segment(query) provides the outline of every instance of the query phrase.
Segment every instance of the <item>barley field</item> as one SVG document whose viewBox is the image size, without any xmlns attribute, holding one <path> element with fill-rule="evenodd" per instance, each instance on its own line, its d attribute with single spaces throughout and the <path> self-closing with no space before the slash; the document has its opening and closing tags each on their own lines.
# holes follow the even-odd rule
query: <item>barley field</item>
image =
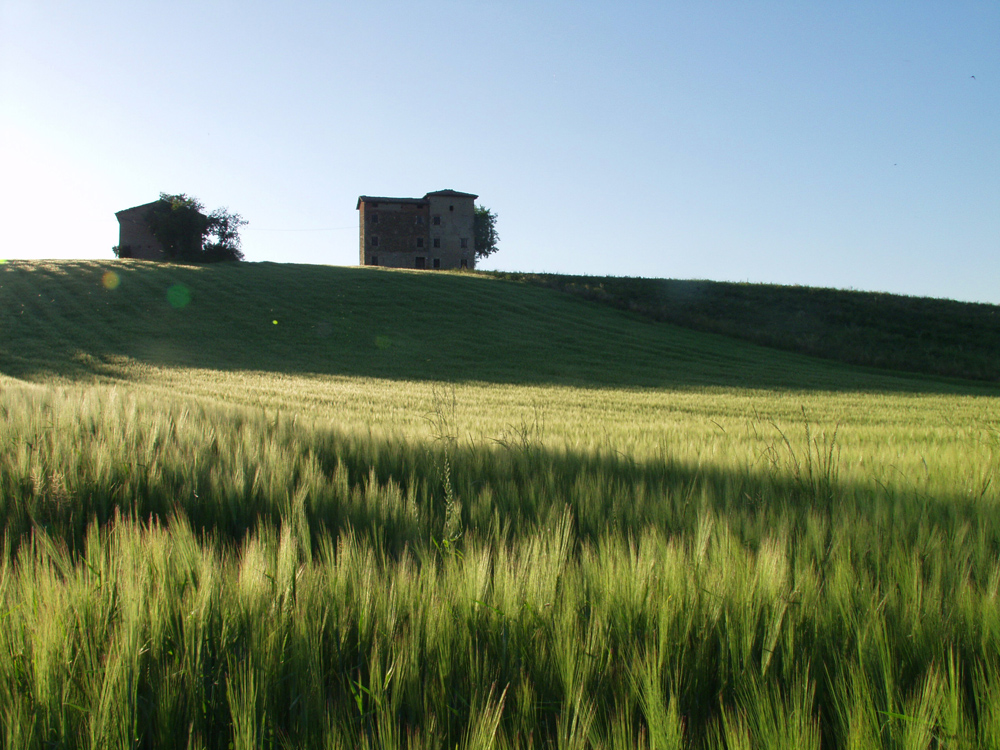
<svg viewBox="0 0 1000 750">
<path fill-rule="evenodd" d="M 0 742 L 6 748 L 815 748 L 1000 748 L 1000 387 L 856 368 L 680 329 L 559 293 L 481 276 L 246 264 L 200 268 L 121 261 L 0 264 L 0 513 L 4 526 L 0 576 Z"/>
</svg>

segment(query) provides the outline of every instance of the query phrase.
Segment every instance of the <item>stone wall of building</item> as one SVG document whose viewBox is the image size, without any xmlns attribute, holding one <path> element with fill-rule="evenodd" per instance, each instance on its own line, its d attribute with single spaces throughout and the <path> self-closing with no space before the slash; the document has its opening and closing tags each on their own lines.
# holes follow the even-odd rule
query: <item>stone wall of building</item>
<svg viewBox="0 0 1000 750">
<path fill-rule="evenodd" d="M 372 256 L 386 258 L 425 255 L 430 245 L 428 229 L 428 206 L 427 201 L 362 201 L 360 208 L 361 234 L 362 238 L 361 259 L 362 265 L 372 265 Z M 413 261 L 400 267 L 414 267 Z"/>
<path fill-rule="evenodd" d="M 162 260 L 164 256 L 163 246 L 151 233 L 145 219 L 145 215 L 158 202 L 153 202 L 123 210 L 115 213 L 120 225 L 119 250 L 119 257 L 127 257 L 151 260 Z"/>
<path fill-rule="evenodd" d="M 430 229 L 431 245 L 435 252 L 440 254 L 443 267 L 452 268 L 466 267 L 471 269 L 475 267 L 474 235 L 474 196 L 448 191 L 427 194 L 431 224 Z"/>
</svg>

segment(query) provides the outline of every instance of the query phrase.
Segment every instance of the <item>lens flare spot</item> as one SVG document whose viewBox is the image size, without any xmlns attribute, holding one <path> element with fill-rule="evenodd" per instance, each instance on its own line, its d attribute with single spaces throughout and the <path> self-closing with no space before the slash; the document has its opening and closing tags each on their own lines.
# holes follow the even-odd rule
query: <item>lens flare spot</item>
<svg viewBox="0 0 1000 750">
<path fill-rule="evenodd" d="M 378 349 L 383 350 L 388 349 L 391 345 L 391 340 L 386 336 L 382 335 L 378 335 L 375 339 L 375 345 Z"/>
<path fill-rule="evenodd" d="M 116 289 L 120 284 L 120 278 L 118 274 L 113 271 L 107 271 L 102 275 L 101 282 L 104 287 L 109 290 Z"/>
<path fill-rule="evenodd" d="M 189 288 L 182 284 L 175 284 L 168 289 L 167 294 L 167 299 L 170 305 L 176 309 L 181 309 L 187 306 L 191 300 L 191 293 Z"/>
</svg>

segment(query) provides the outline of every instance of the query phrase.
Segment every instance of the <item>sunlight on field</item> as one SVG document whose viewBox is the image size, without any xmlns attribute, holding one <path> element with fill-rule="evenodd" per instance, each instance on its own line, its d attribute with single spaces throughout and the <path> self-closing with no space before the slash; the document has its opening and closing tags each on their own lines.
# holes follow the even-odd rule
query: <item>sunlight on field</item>
<svg viewBox="0 0 1000 750">
<path fill-rule="evenodd" d="M 116 383 L 59 386 L 0 379 L 1 438 L 9 448 L 0 459 L 7 551 L 0 569 L 0 606 L 9 614 L 0 641 L 0 689 L 10 741 L 26 748 L 63 731 L 118 737 L 135 721 L 137 699 L 158 701 L 140 725 L 164 738 L 291 736 L 308 745 L 404 747 L 400 732 L 427 737 L 425 747 L 528 748 L 541 725 L 578 747 L 647 748 L 647 732 L 674 738 L 671 747 L 786 746 L 908 747 L 913 721 L 968 743 L 1000 739 L 985 713 L 1000 716 L 1000 617 L 998 400 L 983 397 L 754 392 L 735 389 L 593 389 L 429 383 L 154 368 L 122 362 Z M 204 690 L 212 682 L 229 685 L 224 694 Z M 455 693 L 470 699 L 449 713 Z M 221 648 L 247 657 L 213 657 Z"/>
<path fill-rule="evenodd" d="M 446 435 L 467 443 L 484 444 L 527 440 L 550 449 L 580 452 L 618 452 L 640 461 L 666 458 L 729 467 L 774 460 L 793 462 L 809 443 L 834 449 L 842 480 L 887 483 L 902 490 L 953 493 L 958 484 L 972 488 L 982 484 L 1000 459 L 1000 398 L 952 395 L 836 393 L 715 388 L 659 389 L 580 388 L 479 383 L 452 384 L 358 378 L 159 368 L 125 362 L 117 370 L 124 383 L 134 383 L 139 393 L 186 396 L 292 415 L 315 424 L 418 443 Z"/>
<path fill-rule="evenodd" d="M 526 750 L 530 748 L 961 748 L 1000 746 L 1000 399 L 992 386 L 860 370 L 668 328 L 532 290 L 455 277 L 330 273 L 330 292 L 309 297 L 312 272 L 286 268 L 209 271 L 136 264 L 34 264 L 0 279 L 0 438 L 0 515 L 5 520 L 0 578 L 0 746 L 35 748 L 55 746 L 419 748 Z M 489 296 L 507 318 L 473 339 L 458 308 Z M 422 319 L 403 325 L 398 309 L 371 326 L 369 300 L 390 304 L 406 292 Z M 323 336 L 296 323 L 326 303 Z M 298 285 L 283 297 L 264 295 L 282 275 Z M 257 306 L 250 323 L 231 309 L 242 298 Z M 505 346 L 469 348 L 508 334 Z"/>
</svg>

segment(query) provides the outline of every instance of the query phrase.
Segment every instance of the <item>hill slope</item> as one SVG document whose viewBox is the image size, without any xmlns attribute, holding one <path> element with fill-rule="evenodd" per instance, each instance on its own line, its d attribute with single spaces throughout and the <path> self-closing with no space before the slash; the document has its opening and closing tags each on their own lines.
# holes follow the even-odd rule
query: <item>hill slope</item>
<svg viewBox="0 0 1000 750">
<path fill-rule="evenodd" d="M 395 379 L 656 387 L 715 386 L 841 390 L 963 390 L 967 386 L 856 369 L 651 321 L 641 316 L 543 289 L 480 275 L 400 272 L 380 269 L 245 263 L 198 267 L 157 264 L 139 261 L 99 262 L 11 262 L 0 267 L 0 370 L 15 377 L 34 378 L 52 374 L 75 377 L 108 371 L 124 361 L 215 369 L 372 376 Z"/>
<path fill-rule="evenodd" d="M 702 331 L 717 333 L 768 346 L 853 364 L 937 375 L 1000 382 L 1000 306 L 878 293 L 795 286 L 660 279 L 573 276 L 549 274 L 496 273 L 498 277 L 554 289 L 640 313 L 650 318 Z"/>
</svg>

